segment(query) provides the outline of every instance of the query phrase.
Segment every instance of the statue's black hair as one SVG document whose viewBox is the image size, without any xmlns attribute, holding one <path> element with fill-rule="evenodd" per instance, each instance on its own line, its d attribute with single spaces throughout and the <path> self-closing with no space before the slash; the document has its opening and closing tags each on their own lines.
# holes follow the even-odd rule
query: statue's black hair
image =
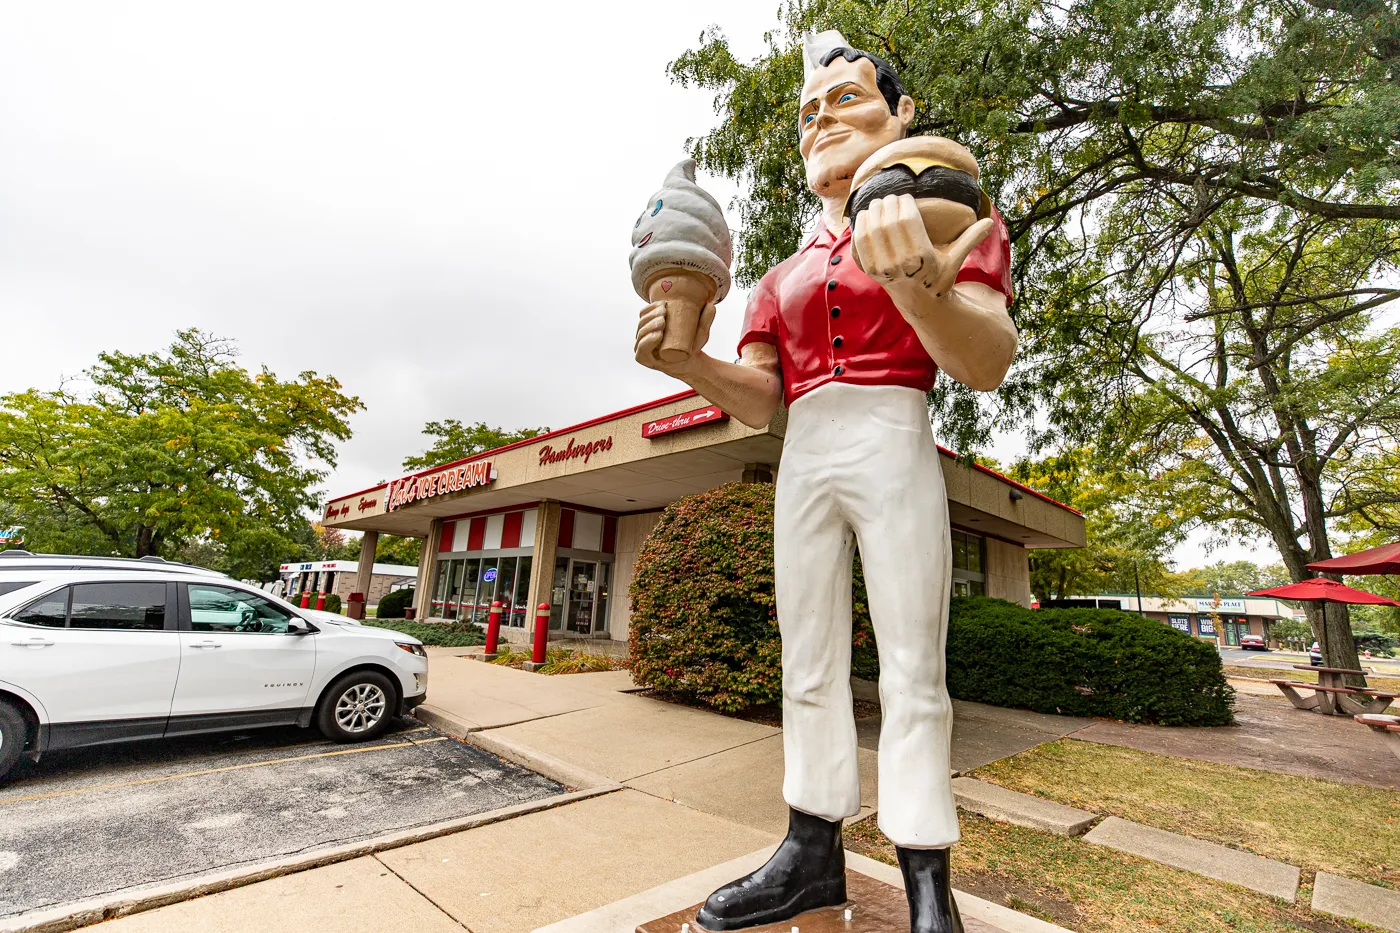
<svg viewBox="0 0 1400 933">
<path fill-rule="evenodd" d="M 888 105 L 892 115 L 897 115 L 899 102 L 906 93 L 905 87 L 897 74 L 889 64 L 878 56 L 863 50 L 847 47 L 836 47 L 824 54 L 820 60 L 821 66 L 828 66 L 838 55 L 850 63 L 862 58 L 869 60 L 875 66 L 877 85 Z"/>
</svg>

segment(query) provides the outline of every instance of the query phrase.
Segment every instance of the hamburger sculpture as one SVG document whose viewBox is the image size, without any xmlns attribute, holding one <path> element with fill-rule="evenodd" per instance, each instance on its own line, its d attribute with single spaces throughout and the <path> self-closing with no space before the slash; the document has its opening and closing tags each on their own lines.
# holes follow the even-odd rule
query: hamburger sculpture
<svg viewBox="0 0 1400 933">
<path fill-rule="evenodd" d="M 979 188 L 979 164 L 965 147 L 949 139 L 936 136 L 920 136 L 897 140 L 876 151 L 859 167 L 853 176 L 846 214 L 853 227 L 859 214 L 875 201 L 890 195 L 912 194 L 918 207 L 931 243 L 942 246 L 952 243 L 976 221 L 991 215 L 991 199 Z M 859 267 L 865 271 L 858 251 L 853 243 L 850 254 Z"/>
</svg>

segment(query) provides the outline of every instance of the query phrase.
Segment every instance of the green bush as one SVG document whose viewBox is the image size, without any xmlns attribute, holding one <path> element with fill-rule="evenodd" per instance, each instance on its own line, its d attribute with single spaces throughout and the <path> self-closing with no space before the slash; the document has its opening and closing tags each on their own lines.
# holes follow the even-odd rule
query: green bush
<svg viewBox="0 0 1400 933">
<path fill-rule="evenodd" d="M 341 600 L 338 594 L 331 593 L 327 595 L 323 606 L 323 610 L 328 612 L 341 613 L 342 609 L 342 605 Z"/>
<path fill-rule="evenodd" d="M 415 620 L 390 620 L 364 619 L 362 625 L 392 630 L 416 638 L 426 645 L 452 647 L 458 647 L 482 645 L 486 642 L 484 633 L 476 629 L 460 629 L 441 623 L 420 622 Z"/>
<path fill-rule="evenodd" d="M 412 587 L 390 591 L 379 602 L 376 608 L 376 617 L 380 619 L 394 619 L 403 618 L 405 609 L 412 604 L 415 591 Z"/>
<path fill-rule="evenodd" d="M 1232 721 L 1233 689 L 1226 684 L 1216 647 L 1151 619 L 1115 610 L 1061 609 L 1032 610 L 1000 600 L 971 596 L 953 600 L 947 646 L 947 678 L 950 694 L 961 699 L 1068 715 L 1093 716 L 1166 725 L 1225 725 Z"/>
<path fill-rule="evenodd" d="M 666 509 L 638 556 L 631 591 L 630 663 L 635 682 L 703 702 L 726 713 L 781 699 L 781 649 L 774 598 L 772 540 L 773 486 L 732 484 L 680 500 Z M 1215 647 L 1156 622 L 1112 610 L 1031 610 L 1000 600 L 977 597 L 952 600 L 947 652 L 949 693 L 959 698 L 1038 711 L 1174 724 L 1212 725 L 1230 722 L 1233 691 L 1225 682 Z M 878 679 L 878 659 L 858 560 L 853 598 L 853 671 L 859 676 Z"/>
</svg>

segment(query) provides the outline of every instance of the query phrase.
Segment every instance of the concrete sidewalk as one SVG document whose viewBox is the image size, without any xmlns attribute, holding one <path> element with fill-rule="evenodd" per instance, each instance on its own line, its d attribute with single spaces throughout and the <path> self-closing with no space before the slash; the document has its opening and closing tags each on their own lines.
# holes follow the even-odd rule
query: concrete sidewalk
<svg viewBox="0 0 1400 933">
<path fill-rule="evenodd" d="M 787 809 L 781 794 L 783 755 L 781 729 L 635 695 L 627 671 L 548 677 L 442 654 L 433 658 L 428 702 L 422 716 L 438 728 L 495 748 L 528 765 L 535 756 L 542 771 L 590 776 L 617 788 L 612 793 L 342 863 L 294 874 L 101 924 L 104 933 L 160 933 L 185 929 L 287 931 L 319 929 L 335 933 L 387 933 L 408 928 L 432 931 L 468 928 L 476 933 L 524 933 L 610 904 L 777 843 L 786 829 Z M 965 703 L 956 714 L 965 721 L 954 748 L 964 747 L 967 768 L 1056 738 L 1083 725 L 1065 717 L 1016 716 Z M 875 808 L 877 717 L 861 722 L 862 815 Z"/>
</svg>

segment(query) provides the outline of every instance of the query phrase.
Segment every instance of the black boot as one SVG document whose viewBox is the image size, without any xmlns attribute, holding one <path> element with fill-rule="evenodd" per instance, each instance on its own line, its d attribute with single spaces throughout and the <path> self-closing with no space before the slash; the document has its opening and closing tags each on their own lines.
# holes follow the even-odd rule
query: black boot
<svg viewBox="0 0 1400 933">
<path fill-rule="evenodd" d="M 790 809 L 789 831 L 782 844 L 766 864 L 754 872 L 715 891 L 697 913 L 696 922 L 706 931 L 727 931 L 790 919 L 803 911 L 842 904 L 846 901 L 845 870 L 840 821 L 831 821 Z"/>
<path fill-rule="evenodd" d="M 952 891 L 949 863 L 949 849 L 912 849 L 897 847 L 896 851 L 910 907 L 911 933 L 963 933 L 963 928 Z"/>
</svg>

